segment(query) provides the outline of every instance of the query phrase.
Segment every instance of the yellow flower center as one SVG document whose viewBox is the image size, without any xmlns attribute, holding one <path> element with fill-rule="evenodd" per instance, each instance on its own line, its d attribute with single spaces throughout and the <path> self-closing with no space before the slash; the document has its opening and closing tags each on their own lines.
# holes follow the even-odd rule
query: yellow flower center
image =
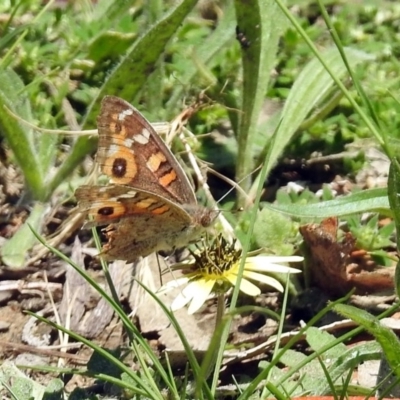
<svg viewBox="0 0 400 400">
<path fill-rule="evenodd" d="M 206 249 L 199 254 L 192 253 L 195 259 L 196 270 L 201 272 L 202 275 L 210 279 L 218 280 L 225 273 L 231 270 L 235 266 L 236 266 L 241 257 L 242 251 L 235 248 L 235 241 L 228 243 L 220 234 L 208 249 Z"/>
</svg>

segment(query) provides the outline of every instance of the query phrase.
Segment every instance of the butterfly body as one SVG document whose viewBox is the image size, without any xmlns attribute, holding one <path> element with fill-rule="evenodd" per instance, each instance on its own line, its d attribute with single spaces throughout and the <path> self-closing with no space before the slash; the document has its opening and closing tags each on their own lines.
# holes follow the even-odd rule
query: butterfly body
<svg viewBox="0 0 400 400">
<path fill-rule="evenodd" d="M 204 230 L 213 224 L 218 212 L 199 205 L 188 179 L 183 170 L 171 152 L 154 130 L 151 125 L 137 110 L 124 100 L 111 96 L 106 96 L 103 100 L 100 114 L 98 119 L 99 141 L 97 160 L 103 173 L 110 178 L 110 184 L 106 186 L 81 186 L 76 192 L 79 209 L 92 218 L 85 226 L 110 225 L 104 230 L 109 241 L 104 247 L 101 255 L 109 260 L 118 259 L 132 261 L 141 256 L 146 256 L 156 251 L 181 247 L 198 238 Z"/>
</svg>

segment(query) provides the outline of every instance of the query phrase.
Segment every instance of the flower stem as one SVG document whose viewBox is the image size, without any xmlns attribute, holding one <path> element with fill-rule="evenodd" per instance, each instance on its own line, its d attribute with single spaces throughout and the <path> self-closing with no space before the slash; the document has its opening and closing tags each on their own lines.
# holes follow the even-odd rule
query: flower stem
<svg viewBox="0 0 400 400">
<path fill-rule="evenodd" d="M 214 333 L 216 333 L 220 326 L 223 317 L 225 313 L 225 301 L 224 292 L 218 292 L 217 295 L 217 305 L 216 320 Z M 205 379 L 209 379 L 208 378 L 214 370 L 218 354 L 218 351 L 214 351 L 211 360 L 209 361 L 208 368 L 205 374 Z"/>
<path fill-rule="evenodd" d="M 216 330 L 218 329 L 223 317 L 225 313 L 225 301 L 224 292 L 220 292 L 222 293 L 218 293 L 217 304 L 216 322 L 215 329 Z"/>
</svg>

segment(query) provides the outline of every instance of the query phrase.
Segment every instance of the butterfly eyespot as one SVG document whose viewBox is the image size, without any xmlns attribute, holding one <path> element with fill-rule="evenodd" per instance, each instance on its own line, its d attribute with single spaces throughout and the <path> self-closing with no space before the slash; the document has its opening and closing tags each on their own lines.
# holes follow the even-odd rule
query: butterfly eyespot
<svg viewBox="0 0 400 400">
<path fill-rule="evenodd" d="M 108 216 L 113 214 L 114 212 L 114 208 L 112 207 L 103 207 L 99 209 L 97 213 L 104 216 Z"/>
<path fill-rule="evenodd" d="M 116 158 L 113 162 L 112 168 L 112 172 L 113 176 L 118 177 L 124 177 L 126 173 L 127 169 L 127 160 L 123 158 Z"/>
</svg>

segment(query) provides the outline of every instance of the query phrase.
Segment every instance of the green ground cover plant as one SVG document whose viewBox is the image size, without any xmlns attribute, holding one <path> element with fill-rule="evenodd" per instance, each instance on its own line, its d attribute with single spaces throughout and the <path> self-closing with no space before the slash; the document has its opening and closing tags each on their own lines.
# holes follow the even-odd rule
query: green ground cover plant
<svg viewBox="0 0 400 400">
<path fill-rule="evenodd" d="M 307 257 L 301 251 L 300 224 L 337 216 L 363 249 L 382 265 L 398 263 L 392 251 L 400 242 L 397 233 L 400 225 L 398 140 L 400 84 L 398 77 L 397 21 L 400 11 L 395 3 L 374 1 L 353 5 L 341 2 L 284 2 L 280 0 L 220 1 L 166 0 L 110 2 L 106 0 L 44 3 L 32 0 L 0 4 L 0 163 L 15 168 L 24 188 L 15 197 L 7 193 L 7 181 L 0 170 L 0 183 L 5 189 L 1 201 L 8 206 L 0 211 L 18 215 L 19 206 L 29 210 L 16 230 L 6 229 L 0 251 L 2 265 L 13 270 L 24 268 L 39 241 L 76 270 L 107 300 L 121 321 L 130 343 L 122 352 L 114 353 L 44 317 L 37 318 L 94 350 L 92 358 L 84 368 L 37 367 L 57 375 L 78 374 L 108 383 L 110 392 L 121 398 L 213 398 L 229 396 L 218 387 L 231 325 L 235 317 L 250 310 L 237 304 L 246 279 L 246 263 L 254 250 L 278 257 Z M 217 240 L 208 242 L 209 252 L 219 247 L 226 249 L 227 270 L 235 268 L 234 280 L 213 272 L 217 287 L 225 278 L 232 288 L 229 308 L 219 308 L 215 332 L 204 358 L 198 361 L 173 313 L 149 290 L 175 328 L 188 356 L 187 370 L 175 372 L 167 359 L 163 365 L 138 328 L 127 316 L 118 299 L 107 292 L 59 249 L 49 246 L 43 237 L 55 232 L 43 217 L 64 201 L 73 208 L 75 188 L 86 182 L 91 171 L 86 162 L 97 151 L 96 120 L 104 95 L 116 95 L 135 105 L 151 121 L 171 121 L 184 110 L 195 109 L 185 129 L 199 139 L 192 152 L 234 183 L 235 191 L 219 204 L 242 250 L 233 262 L 233 249 Z M 396 380 L 400 377 L 398 366 L 399 343 L 395 334 L 378 322 L 380 317 L 392 314 L 396 305 L 378 317 L 344 303 L 348 297 L 329 303 L 283 345 L 279 345 L 290 295 L 298 293 L 299 283 L 273 277 L 284 290 L 281 315 L 254 306 L 251 310 L 273 316 L 281 325 L 276 346 L 269 359 L 260 362 L 256 373 L 233 386 L 234 398 L 290 398 L 301 395 L 334 394 L 337 398 L 356 393 L 375 395 L 375 389 L 351 386 L 351 373 L 365 360 L 380 359 L 382 351 Z M 322 157 L 341 153 L 341 174 L 351 179 L 364 167 L 368 148 L 376 148 L 391 162 L 387 187 L 361 188 L 338 198 L 325 186 L 321 198 L 309 189 L 298 194 L 280 188 L 268 199 L 274 176 L 286 159 L 307 160 L 317 151 Z M 19 399 L 64 395 L 62 381 L 56 378 L 46 388 L 7 363 L 0 367 L 0 388 Z M 359 327 L 337 337 L 313 326 L 332 310 L 358 323 Z M 376 339 L 349 350 L 345 342 L 364 329 Z M 214 202 L 228 191 L 222 183 L 209 179 Z M 88 398 L 93 395 L 80 388 L 71 393 L 69 398 Z M 304 336 L 309 348 L 307 355 L 294 347 Z M 223 284 L 217 293 L 218 305 L 223 304 L 228 287 Z M 172 150 L 179 155 L 185 147 L 179 140 L 172 142 Z M 131 356 L 139 367 L 136 371 L 125 361 Z M 385 217 L 392 221 L 382 228 L 378 222 Z M 397 273 L 394 286 L 398 294 Z M 347 151 L 351 145 L 358 151 Z"/>
</svg>

